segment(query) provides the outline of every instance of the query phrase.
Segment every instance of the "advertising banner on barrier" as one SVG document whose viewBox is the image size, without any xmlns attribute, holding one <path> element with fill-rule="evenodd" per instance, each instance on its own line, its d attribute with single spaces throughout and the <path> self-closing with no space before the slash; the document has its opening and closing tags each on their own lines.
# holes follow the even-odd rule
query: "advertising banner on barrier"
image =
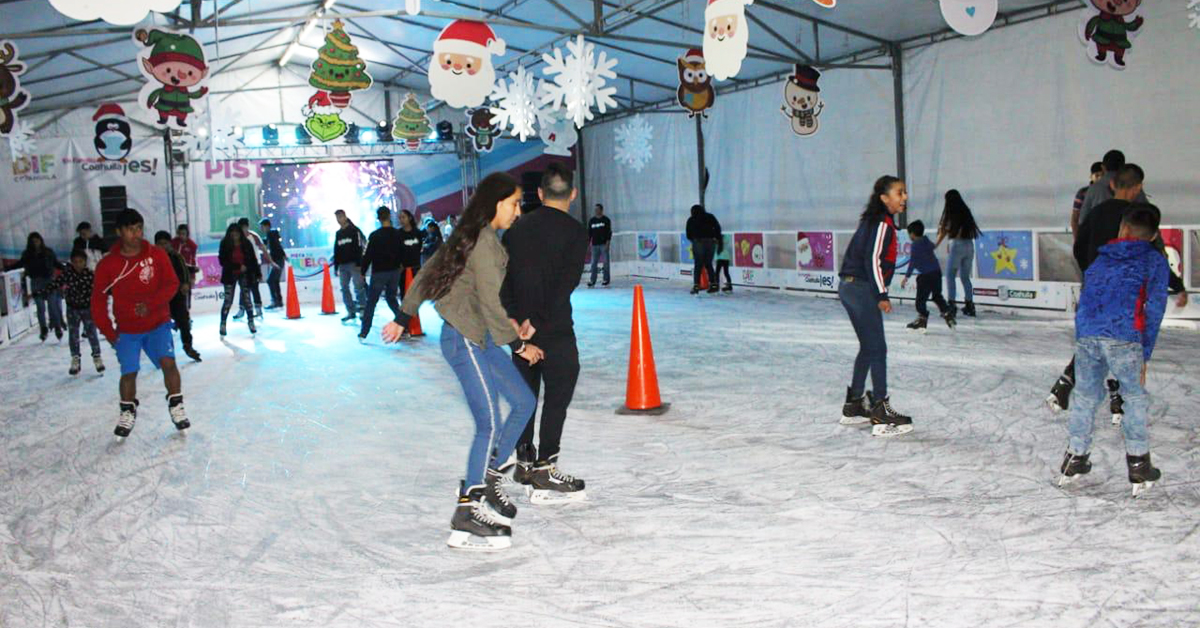
<svg viewBox="0 0 1200 628">
<path fill-rule="evenodd" d="M 1016 280 L 1033 281 L 1034 275 L 1033 239 L 1032 231 L 984 231 L 976 241 L 975 251 L 978 276 L 983 279 Z"/>
<path fill-rule="evenodd" d="M 743 233 L 734 233 L 734 265 L 741 268 L 765 268 L 766 254 L 763 233 Z"/>
<path fill-rule="evenodd" d="M 296 281 L 322 280 L 322 264 L 327 262 L 331 264 L 332 247 L 290 249 L 286 251 L 290 262 L 293 268 Z M 206 288 L 220 286 L 221 270 L 217 254 L 203 254 L 197 256 L 197 264 L 201 269 L 197 276 L 196 288 Z M 286 281 L 286 272 L 282 281 Z M 267 273 L 263 271 L 264 279 Z"/>
<path fill-rule="evenodd" d="M 679 233 L 679 243 L 680 263 L 691 266 L 694 265 L 695 261 L 694 254 L 691 242 L 687 237 L 685 233 Z"/>
<path fill-rule="evenodd" d="M 5 302 L 7 309 L 7 329 L 0 329 L 0 333 L 6 333 L 8 338 L 13 338 L 27 330 L 33 325 L 31 308 L 27 306 L 23 277 L 24 271 L 10 271 L 3 274 Z"/>
<path fill-rule="evenodd" d="M 651 232 L 649 233 L 639 233 L 637 237 L 638 239 L 638 255 L 640 261 L 647 262 L 657 262 L 659 259 L 658 232 Z"/>
<path fill-rule="evenodd" d="M 1171 271 L 1181 277 L 1185 277 L 1184 268 L 1184 235 L 1183 230 L 1175 228 L 1162 228 L 1160 232 L 1164 245 Z"/>
<path fill-rule="evenodd" d="M 802 231 L 797 233 L 796 248 L 797 265 L 800 271 L 822 271 L 831 272 L 835 270 L 835 262 L 833 248 L 834 237 L 832 232 L 824 232 L 814 231 L 806 232 Z"/>
</svg>

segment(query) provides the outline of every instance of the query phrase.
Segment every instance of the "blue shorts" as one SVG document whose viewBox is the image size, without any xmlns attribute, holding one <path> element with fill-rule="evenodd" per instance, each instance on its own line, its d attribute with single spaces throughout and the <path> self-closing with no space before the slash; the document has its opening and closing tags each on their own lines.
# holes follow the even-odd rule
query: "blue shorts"
<svg viewBox="0 0 1200 628">
<path fill-rule="evenodd" d="M 134 374 L 140 370 L 140 358 L 143 350 L 155 368 L 160 368 L 161 361 L 165 358 L 174 358 L 174 340 L 171 321 L 167 321 L 152 331 L 138 334 L 120 333 L 116 345 L 116 351 L 122 375 Z"/>
</svg>

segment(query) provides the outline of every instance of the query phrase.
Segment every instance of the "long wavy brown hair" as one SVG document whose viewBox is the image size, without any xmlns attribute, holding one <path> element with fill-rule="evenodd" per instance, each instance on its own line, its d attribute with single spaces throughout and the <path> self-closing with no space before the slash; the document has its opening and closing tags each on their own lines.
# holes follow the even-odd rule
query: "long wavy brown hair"
<svg viewBox="0 0 1200 628">
<path fill-rule="evenodd" d="M 440 247 L 420 273 L 429 275 L 424 278 L 425 294 L 429 300 L 436 300 L 446 295 L 465 268 L 467 260 L 474 248 L 482 230 L 495 218 L 498 203 L 511 196 L 520 188 L 519 182 L 508 173 L 498 172 L 489 175 L 481 181 L 465 207 L 455 228 L 448 240 Z"/>
</svg>

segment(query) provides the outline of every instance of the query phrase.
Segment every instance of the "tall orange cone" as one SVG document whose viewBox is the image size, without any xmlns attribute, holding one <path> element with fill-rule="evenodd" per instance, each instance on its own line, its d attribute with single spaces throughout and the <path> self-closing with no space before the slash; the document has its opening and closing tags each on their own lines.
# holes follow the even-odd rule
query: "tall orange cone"
<svg viewBox="0 0 1200 628">
<path fill-rule="evenodd" d="M 293 268 L 289 262 L 287 269 L 287 292 L 286 315 L 287 319 L 296 319 L 301 318 L 297 287 L 295 281 Z"/>
<path fill-rule="evenodd" d="M 333 290 L 328 263 L 323 263 L 323 278 L 322 299 L 321 314 L 326 315 L 336 314 L 337 312 L 334 302 Z"/>
<path fill-rule="evenodd" d="M 408 325 L 408 331 L 411 336 L 416 337 L 424 336 L 418 313 L 410 318 Z M 414 279 L 411 267 L 405 268 L 405 293 L 407 294 Z"/>
<path fill-rule="evenodd" d="M 701 290 L 706 290 L 710 288 L 710 284 L 706 268 L 701 268 L 699 280 L 699 286 Z"/>
<path fill-rule="evenodd" d="M 620 415 L 661 415 L 667 412 L 671 404 L 661 402 L 651 339 L 645 307 L 642 285 L 635 285 L 634 296 L 630 354 L 626 398 L 626 403 L 615 411 Z"/>
</svg>

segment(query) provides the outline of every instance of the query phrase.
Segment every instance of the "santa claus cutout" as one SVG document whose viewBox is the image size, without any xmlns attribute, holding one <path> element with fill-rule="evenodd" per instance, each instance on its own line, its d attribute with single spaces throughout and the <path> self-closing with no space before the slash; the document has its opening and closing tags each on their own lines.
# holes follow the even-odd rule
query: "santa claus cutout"
<svg viewBox="0 0 1200 628">
<path fill-rule="evenodd" d="M 709 0 L 705 10 L 706 25 L 703 43 L 703 55 L 708 73 L 718 81 L 724 81 L 737 75 L 748 52 L 748 25 L 745 15 L 745 6 L 751 4 L 754 0 Z"/>
<path fill-rule="evenodd" d="M 490 56 L 505 54 L 505 42 L 496 36 L 491 27 L 482 22 L 466 20 L 456 20 L 443 29 L 434 43 L 428 74 L 432 96 L 455 108 L 479 107 L 492 92 L 495 81 L 495 70 Z"/>
</svg>

